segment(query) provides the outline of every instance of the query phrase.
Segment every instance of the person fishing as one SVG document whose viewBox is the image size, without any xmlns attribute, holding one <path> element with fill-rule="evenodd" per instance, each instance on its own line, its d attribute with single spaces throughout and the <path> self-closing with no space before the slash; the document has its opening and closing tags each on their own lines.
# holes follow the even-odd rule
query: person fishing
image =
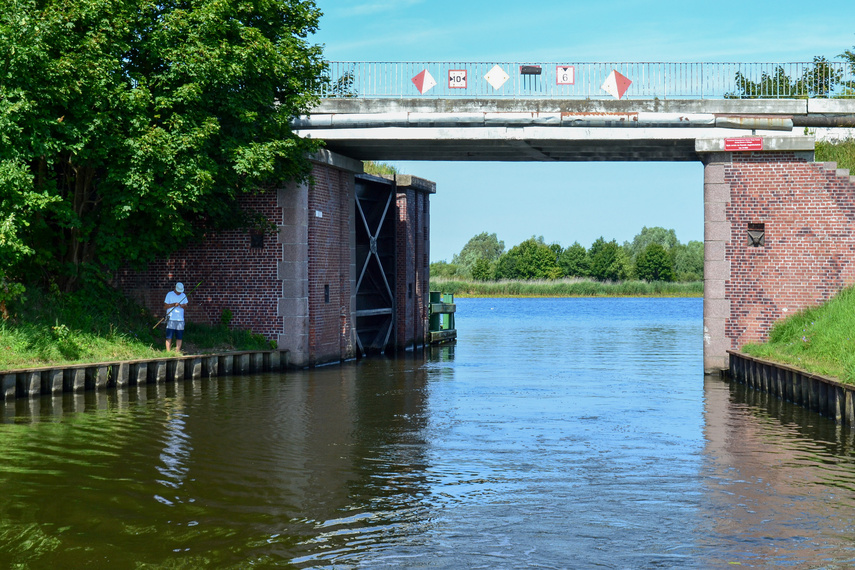
<svg viewBox="0 0 855 570">
<path fill-rule="evenodd" d="M 167 312 L 166 338 L 165 343 L 167 353 L 171 350 L 172 339 L 175 338 L 176 342 L 176 352 L 180 352 L 182 344 L 184 327 L 185 323 L 184 318 L 184 310 L 188 303 L 187 297 L 184 293 L 184 286 L 182 282 L 177 282 L 173 291 L 169 291 L 166 296 L 164 303 L 164 307 Z"/>
</svg>

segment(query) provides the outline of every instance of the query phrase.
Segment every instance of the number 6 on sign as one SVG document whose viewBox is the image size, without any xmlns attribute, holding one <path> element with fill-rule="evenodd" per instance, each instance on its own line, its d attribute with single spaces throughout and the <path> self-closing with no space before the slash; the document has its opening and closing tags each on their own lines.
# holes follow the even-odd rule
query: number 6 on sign
<svg viewBox="0 0 855 570">
<path fill-rule="evenodd" d="M 467 86 L 467 70 L 449 70 L 448 75 L 448 88 L 461 88 L 465 89 Z"/>
<path fill-rule="evenodd" d="M 557 66 L 556 71 L 556 84 L 561 85 L 573 85 L 575 82 L 575 66 Z"/>
</svg>

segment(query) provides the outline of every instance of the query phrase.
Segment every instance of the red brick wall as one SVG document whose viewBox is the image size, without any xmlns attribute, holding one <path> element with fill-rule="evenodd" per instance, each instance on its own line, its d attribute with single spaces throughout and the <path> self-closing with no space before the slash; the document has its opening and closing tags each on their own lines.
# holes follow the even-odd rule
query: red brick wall
<svg viewBox="0 0 855 570">
<path fill-rule="evenodd" d="M 309 344 L 310 362 L 314 364 L 353 357 L 355 353 L 354 342 L 352 338 L 351 279 L 352 248 L 353 174 L 339 170 L 315 166 L 313 173 L 314 182 L 309 191 L 308 234 L 309 280 Z M 329 300 L 325 299 L 328 287 Z"/>
<path fill-rule="evenodd" d="M 413 262 L 414 235 L 411 224 L 415 217 L 415 191 L 411 188 L 398 191 L 396 197 L 397 214 L 396 225 L 396 314 L 396 333 L 394 341 L 398 348 L 404 348 L 413 344 L 413 311 L 415 292 L 415 270 Z"/>
<path fill-rule="evenodd" d="M 818 304 L 830 298 L 842 288 L 855 282 L 855 186 L 848 177 L 837 176 L 833 165 L 807 162 L 792 152 L 775 153 L 734 153 L 732 163 L 725 167 L 725 181 L 730 187 L 731 202 L 726 207 L 727 218 L 731 225 L 731 240 L 726 246 L 726 259 L 730 261 L 730 279 L 725 282 L 725 296 L 730 302 L 730 314 L 725 323 L 725 334 L 734 350 L 746 343 L 766 340 L 772 323 L 803 308 Z M 748 247 L 747 223 L 765 223 L 765 247 Z"/>
<path fill-rule="evenodd" d="M 423 345 L 425 341 L 427 312 L 429 292 L 429 261 L 428 257 L 429 221 L 429 193 L 410 187 L 399 187 L 396 198 L 397 208 L 396 233 L 397 258 L 396 263 L 396 289 L 397 293 L 396 306 L 396 345 L 400 349 Z"/>
<path fill-rule="evenodd" d="M 271 340 L 294 337 L 295 330 L 285 331 L 285 322 L 307 328 L 308 343 L 306 362 L 311 365 L 356 357 L 355 335 L 353 318 L 355 287 L 354 177 L 352 172 L 316 162 L 304 205 L 277 204 L 277 192 L 242 198 L 243 207 L 260 213 L 283 230 L 306 223 L 307 232 L 305 249 L 300 250 L 300 243 L 281 243 L 277 235 L 265 236 L 264 248 L 250 248 L 251 238 L 247 231 L 230 231 L 208 236 L 202 243 L 192 245 L 176 253 L 167 260 L 158 260 L 141 273 L 124 270 L 119 277 L 119 285 L 126 293 L 139 299 L 156 314 L 162 314 L 163 299 L 177 280 L 183 281 L 189 292 L 199 281 L 203 282 L 191 295 L 186 317 L 189 321 L 213 324 L 218 323 L 224 308 L 233 311 L 232 325 L 259 333 Z M 396 228 L 399 254 L 397 284 L 398 340 L 401 347 L 424 343 L 428 295 L 428 193 L 433 191 L 432 183 L 421 181 L 422 188 L 402 187 L 398 197 Z M 290 296 L 283 297 L 286 284 L 283 279 L 306 284 L 308 309 L 301 309 L 300 287 L 290 283 Z M 300 279 L 294 266 L 301 264 L 304 254 L 308 257 L 306 276 Z"/>
<path fill-rule="evenodd" d="M 417 223 L 414 222 L 415 239 L 414 250 L 415 266 L 418 270 L 414 284 L 416 302 L 414 308 L 414 337 L 419 344 L 423 344 L 427 341 L 428 325 L 429 281 L 429 239 L 430 235 L 429 220 L 429 194 L 420 192 L 416 196 Z"/>
<path fill-rule="evenodd" d="M 146 271 L 134 272 L 127 269 L 120 272 L 118 284 L 127 294 L 139 300 L 157 315 L 161 315 L 164 297 L 177 281 L 183 281 L 188 292 L 202 282 L 190 296 L 190 302 L 185 315 L 188 321 L 211 324 L 219 323 L 224 308 L 233 312 L 232 326 L 251 330 L 273 341 L 284 332 L 284 318 L 278 314 L 278 302 L 283 293 L 278 268 L 279 261 L 300 261 L 283 258 L 283 248 L 275 235 L 265 235 L 263 248 L 251 248 L 249 232 L 241 230 L 209 235 L 203 242 L 186 247 L 169 258 L 151 263 Z M 303 215 L 308 225 L 309 284 L 309 356 L 312 364 L 354 357 L 355 351 L 352 335 L 351 306 L 353 173 L 316 163 L 308 193 L 309 208 Z M 241 198 L 242 207 L 262 214 L 274 224 L 281 226 L 283 219 L 282 207 L 277 206 L 277 192 L 271 191 L 260 195 Z M 325 299 L 325 285 L 329 285 L 329 303 Z"/>
<path fill-rule="evenodd" d="M 160 260 L 150 263 L 147 271 L 139 273 L 123 270 L 119 276 L 119 286 L 128 294 L 140 300 L 156 315 L 163 314 L 162 305 L 166 294 L 178 280 L 184 283 L 190 301 L 184 316 L 188 321 L 211 324 L 219 323 L 224 308 L 233 312 L 232 324 L 237 327 L 250 329 L 272 340 L 282 331 L 282 318 L 277 315 L 277 301 L 281 294 L 281 284 L 277 277 L 277 263 L 283 258 L 275 235 L 265 235 L 263 248 L 250 248 L 250 234 L 246 231 L 229 231 L 209 236 L 204 242 L 190 246 L 166 260 Z M 281 208 L 276 207 L 276 192 L 241 198 L 241 202 L 245 208 L 262 214 L 276 224 L 281 218 Z"/>
</svg>

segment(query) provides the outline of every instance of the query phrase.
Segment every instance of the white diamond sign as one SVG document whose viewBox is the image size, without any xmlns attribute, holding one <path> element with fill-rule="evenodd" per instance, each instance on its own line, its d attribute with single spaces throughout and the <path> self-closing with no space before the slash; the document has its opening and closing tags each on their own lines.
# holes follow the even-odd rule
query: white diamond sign
<svg viewBox="0 0 855 570">
<path fill-rule="evenodd" d="M 491 86 L 496 90 L 500 89 L 509 78 L 509 76 L 499 65 L 495 65 L 484 77 Z"/>
</svg>

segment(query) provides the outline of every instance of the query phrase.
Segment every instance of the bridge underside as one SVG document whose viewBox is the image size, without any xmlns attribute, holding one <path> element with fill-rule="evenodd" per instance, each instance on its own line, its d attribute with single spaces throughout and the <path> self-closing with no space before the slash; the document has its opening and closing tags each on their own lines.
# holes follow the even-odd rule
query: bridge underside
<svg viewBox="0 0 855 570">
<path fill-rule="evenodd" d="M 337 153 L 361 160 L 491 161 L 525 161 L 529 162 L 572 161 L 698 161 L 699 157 L 695 150 L 695 137 L 677 139 L 672 137 L 666 139 L 618 130 L 610 136 L 604 132 L 590 133 L 575 132 L 557 133 L 551 128 L 513 128 L 459 129 L 455 132 L 436 132 L 441 129 L 382 128 L 327 131 L 323 133 L 327 148 Z M 704 136 L 714 136 L 712 132 L 704 131 Z"/>
</svg>

